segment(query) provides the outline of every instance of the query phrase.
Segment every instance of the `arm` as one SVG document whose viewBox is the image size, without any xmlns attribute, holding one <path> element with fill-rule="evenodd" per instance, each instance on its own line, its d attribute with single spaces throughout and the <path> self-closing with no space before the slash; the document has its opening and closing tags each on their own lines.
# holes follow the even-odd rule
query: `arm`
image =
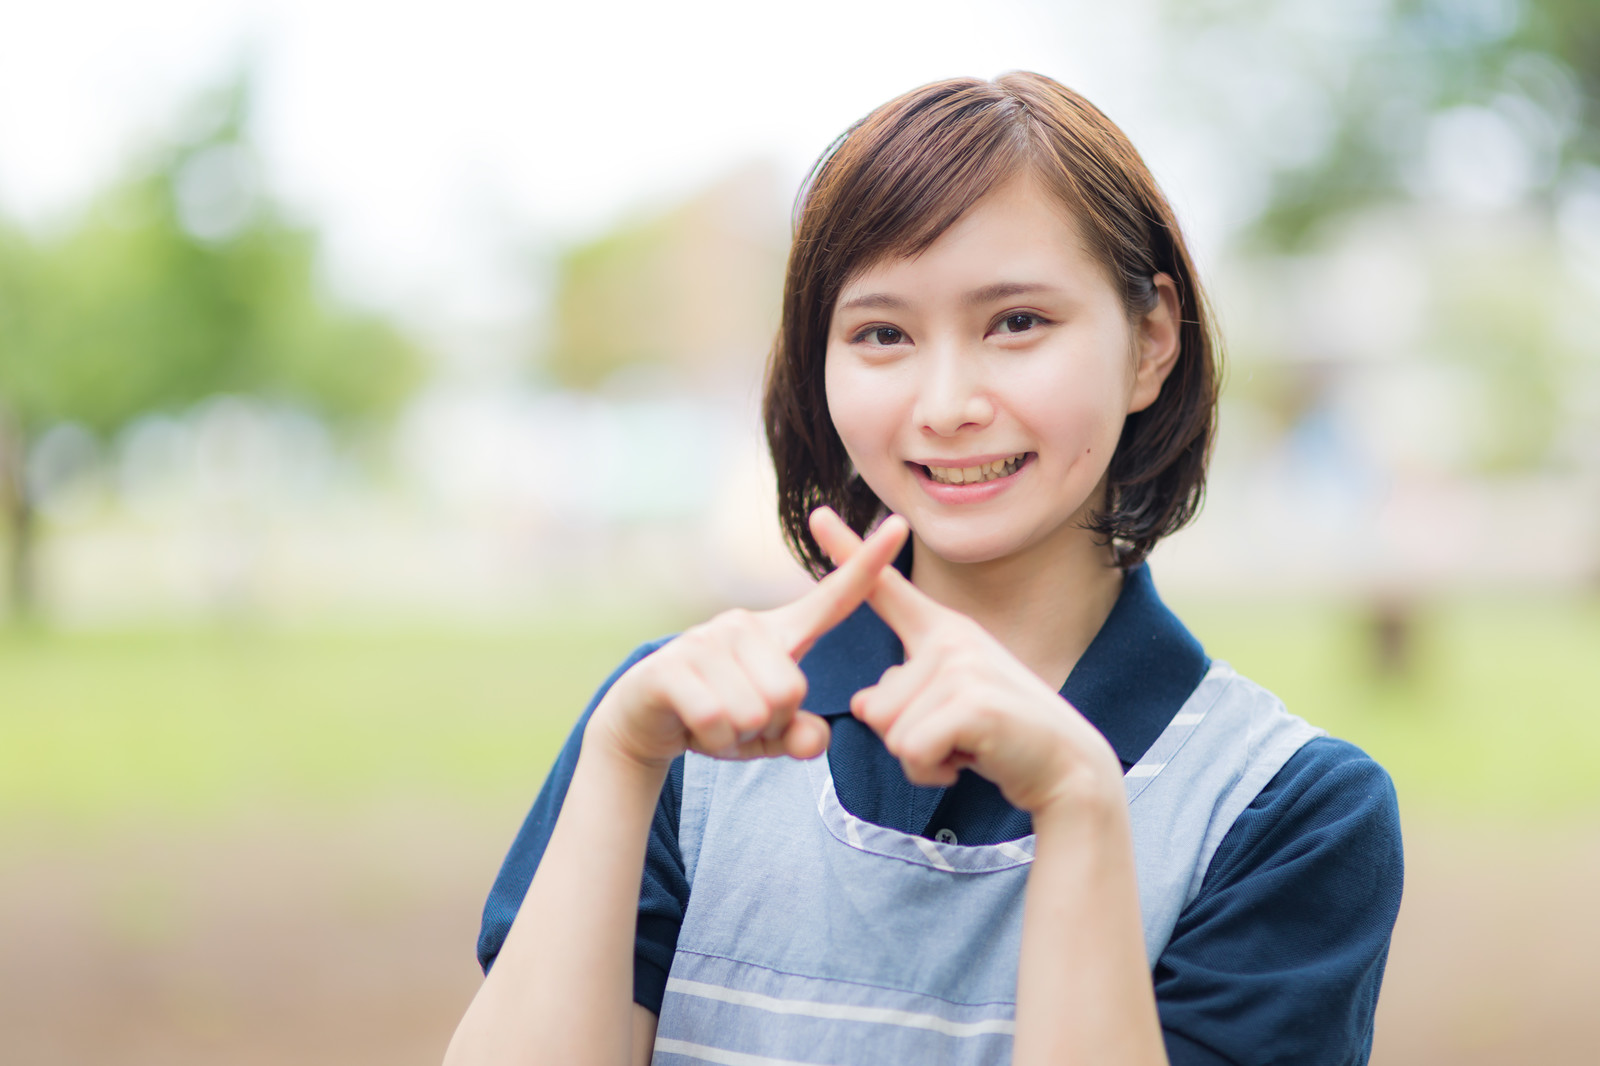
<svg viewBox="0 0 1600 1066">
<path fill-rule="evenodd" d="M 462 1019 L 445 1057 L 447 1066 L 486 1066 L 503 1063 L 622 1064 L 648 1055 L 655 1022 L 641 1017 L 631 998 L 635 916 L 649 825 L 672 759 L 690 749 L 727 758 L 812 757 L 825 750 L 830 732 L 824 721 L 799 709 L 806 682 L 796 663 L 814 641 L 858 606 L 907 535 L 903 520 L 883 525 L 853 563 L 834 572 L 799 601 L 770 612 L 726 612 L 626 670 L 601 700 L 588 723 L 572 779 L 545 852 L 494 966 Z"/>
<path fill-rule="evenodd" d="M 1403 885 L 1403 860 L 1399 811 L 1392 782 L 1380 766 L 1354 745 L 1328 737 L 1312 740 L 1294 756 L 1236 820 L 1214 855 L 1198 895 L 1182 914 L 1152 974 L 1170 1057 L 1175 1065 L 1269 1061 L 1335 1066 L 1364 1062 L 1370 1053 L 1375 1009 Z"/>
<path fill-rule="evenodd" d="M 1028 878 L 1018 979 L 1017 1024 L 1014 1051 L 1017 1066 L 1060 1062 L 1165 1063 L 1166 1059 L 1142 936 L 1131 831 L 1119 773 L 1115 792 L 1090 787 L 1064 790 L 1060 798 L 1034 811 L 1035 859 Z"/>
<path fill-rule="evenodd" d="M 610 743 L 595 743 L 606 705 L 604 700 L 591 721 L 568 794 L 546 852 L 498 958 L 460 1024 L 445 1059 L 447 1064 L 540 1061 L 623 1063 L 633 1058 L 629 1046 L 635 1025 L 631 995 L 634 920 L 646 838 L 666 770 L 623 758 Z"/>
<path fill-rule="evenodd" d="M 633 1038 L 631 1062 L 636 1066 L 650 1066 L 658 1021 L 657 1015 L 647 1008 L 634 1003 L 633 1010 Z"/>
</svg>

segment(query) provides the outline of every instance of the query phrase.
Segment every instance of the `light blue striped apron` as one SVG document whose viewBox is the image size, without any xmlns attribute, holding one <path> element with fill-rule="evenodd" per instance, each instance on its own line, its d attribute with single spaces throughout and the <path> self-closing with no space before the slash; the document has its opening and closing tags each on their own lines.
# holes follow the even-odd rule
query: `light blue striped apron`
<svg viewBox="0 0 1600 1066">
<path fill-rule="evenodd" d="M 653 1060 L 657 1066 L 710 1062 L 730 1066 L 1004 1063 L 1010 1059 L 1024 894 L 1035 838 L 984 846 L 942 843 L 861 821 L 839 805 L 827 759 L 730 762 L 689 754 L 685 766 L 679 840 L 692 889 L 661 1009 Z M 1232 823 L 1297 749 L 1322 732 L 1286 712 L 1276 698 L 1218 661 L 1141 760 L 1126 773 L 1147 957 L 1153 968 L 1184 906 L 1196 896 L 1212 856 Z"/>
</svg>

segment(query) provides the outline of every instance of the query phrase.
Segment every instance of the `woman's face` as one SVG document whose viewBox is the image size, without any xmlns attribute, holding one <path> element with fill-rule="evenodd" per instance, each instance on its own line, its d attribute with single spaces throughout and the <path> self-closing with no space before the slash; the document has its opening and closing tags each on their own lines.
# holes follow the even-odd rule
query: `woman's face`
<svg viewBox="0 0 1600 1066">
<path fill-rule="evenodd" d="M 1016 178 L 979 201 L 920 256 L 882 261 L 847 282 L 834 307 L 826 356 L 826 392 L 833 423 L 858 473 L 890 510 L 907 518 L 920 544 L 950 563 L 983 563 L 1053 543 L 1093 540 L 1085 526 L 1127 415 L 1152 403 L 1177 352 L 1176 292 L 1163 274 L 1156 280 L 1161 299 L 1154 312 L 1132 325 L 1104 270 L 1088 253 L 1067 210 L 1035 180 Z"/>
</svg>

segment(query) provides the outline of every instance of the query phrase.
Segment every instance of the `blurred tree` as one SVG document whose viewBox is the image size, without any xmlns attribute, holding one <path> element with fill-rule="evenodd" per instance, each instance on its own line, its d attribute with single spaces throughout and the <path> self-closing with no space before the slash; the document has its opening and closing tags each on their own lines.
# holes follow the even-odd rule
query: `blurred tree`
<svg viewBox="0 0 1600 1066">
<path fill-rule="evenodd" d="M 1322 222 L 1391 201 L 1437 197 L 1530 199 L 1552 205 L 1573 182 L 1600 183 L 1600 4 L 1593 0 L 1161 0 L 1173 53 L 1196 68 L 1191 103 L 1200 114 L 1233 116 L 1241 141 L 1254 141 L 1271 174 L 1247 236 L 1266 251 L 1300 251 L 1315 243 Z M 1438 188 L 1442 170 L 1460 176 L 1454 188 Z"/>
<path fill-rule="evenodd" d="M 9 591 L 14 612 L 26 613 L 32 605 L 36 501 L 25 470 L 30 442 L 52 425 L 72 421 L 108 438 L 143 413 L 181 408 L 213 393 L 248 393 L 284 400 L 344 426 L 388 414 L 417 382 L 422 363 L 416 350 L 387 321 L 331 304 L 316 283 L 316 234 L 287 220 L 266 195 L 247 134 L 249 79 L 241 75 L 231 85 L 198 101 L 189 134 L 163 147 L 95 202 L 66 230 L 38 238 L 0 227 L 0 504 L 9 550 Z"/>
<path fill-rule="evenodd" d="M 1235 233 L 1260 289 L 1279 302 L 1262 317 L 1279 320 L 1256 376 L 1258 393 L 1274 389 L 1291 397 L 1290 416 L 1310 405 L 1283 384 L 1313 376 L 1318 386 L 1375 376 L 1374 366 L 1430 367 L 1429 384 L 1471 383 L 1456 396 L 1413 393 L 1407 400 L 1420 415 L 1429 407 L 1453 408 L 1474 439 L 1453 474 L 1522 474 L 1551 462 L 1572 408 L 1565 395 L 1600 366 L 1600 344 L 1591 325 L 1576 326 L 1571 308 L 1591 299 L 1561 248 L 1573 218 L 1593 219 L 1600 196 L 1600 0 L 1156 0 L 1167 54 L 1189 92 L 1172 106 L 1187 109 L 1195 128 L 1218 132 L 1210 149 L 1249 161 L 1231 168 Z M 1415 605 L 1395 590 L 1377 589 L 1370 604 L 1379 672 L 1404 672 Z M 1382 325 L 1347 330 L 1327 309 Z"/>
<path fill-rule="evenodd" d="M 1188 109 L 1197 127 L 1219 131 L 1211 150 L 1249 160 L 1231 170 L 1235 231 L 1245 255 L 1284 266 L 1328 254 L 1366 217 L 1368 233 L 1384 228 L 1405 233 L 1391 258 L 1415 260 L 1425 274 L 1420 300 L 1430 324 L 1408 353 L 1462 366 L 1487 383 L 1494 396 L 1474 463 L 1480 471 L 1526 470 L 1546 461 L 1561 434 L 1563 396 L 1578 367 L 1600 354 L 1592 339 L 1561 325 L 1577 287 L 1561 260 L 1561 231 L 1600 202 L 1600 3 L 1595 0 L 1157 0 L 1170 54 L 1190 92 L 1173 106 Z"/>
</svg>

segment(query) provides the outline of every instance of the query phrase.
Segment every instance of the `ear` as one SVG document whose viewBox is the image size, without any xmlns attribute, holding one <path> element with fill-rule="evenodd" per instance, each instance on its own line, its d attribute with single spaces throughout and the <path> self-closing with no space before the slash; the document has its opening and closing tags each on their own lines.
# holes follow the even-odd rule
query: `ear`
<svg viewBox="0 0 1600 1066">
<path fill-rule="evenodd" d="M 1177 361 L 1181 347 L 1181 309 L 1175 284 L 1170 276 L 1160 272 L 1152 280 L 1157 296 L 1157 305 L 1137 322 L 1135 340 L 1138 359 L 1128 410 L 1129 414 L 1146 409 L 1156 400 L 1164 382 Z"/>
</svg>

